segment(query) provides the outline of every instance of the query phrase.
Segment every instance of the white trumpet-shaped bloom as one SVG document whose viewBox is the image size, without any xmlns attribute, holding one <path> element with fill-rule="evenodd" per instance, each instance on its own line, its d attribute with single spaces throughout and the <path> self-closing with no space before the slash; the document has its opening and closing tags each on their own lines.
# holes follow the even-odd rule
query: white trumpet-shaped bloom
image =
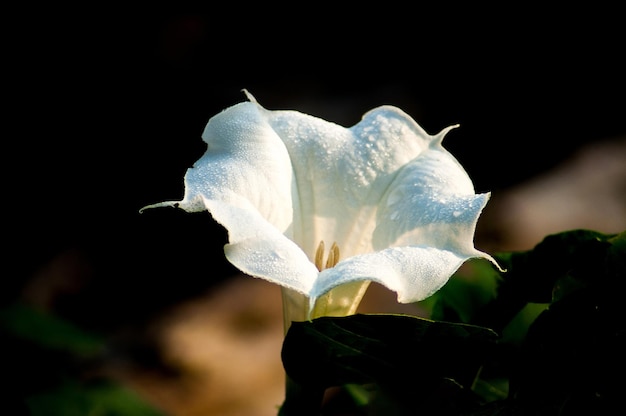
<svg viewBox="0 0 626 416">
<path fill-rule="evenodd" d="M 246 274 L 282 285 L 285 312 L 291 320 L 302 320 L 324 315 L 345 315 L 354 313 L 369 283 L 377 282 L 396 292 L 399 303 L 422 301 L 441 288 L 462 263 L 471 258 L 485 258 L 497 265 L 492 257 L 474 247 L 473 238 L 478 219 L 489 198 L 490 193 L 476 194 L 472 182 L 461 165 L 440 143 L 454 125 L 431 137 L 406 113 L 394 106 L 382 106 L 367 112 L 359 123 L 348 128 L 296 111 L 271 111 L 264 108 L 246 91 L 249 100 L 230 107 L 210 119 L 202 135 L 207 151 L 185 174 L 185 192 L 182 200 L 158 203 L 144 208 L 175 206 L 190 212 L 208 210 L 214 219 L 227 229 L 229 242 L 224 249 L 227 260 Z M 324 268 L 324 259 L 329 256 L 328 266 Z"/>
</svg>

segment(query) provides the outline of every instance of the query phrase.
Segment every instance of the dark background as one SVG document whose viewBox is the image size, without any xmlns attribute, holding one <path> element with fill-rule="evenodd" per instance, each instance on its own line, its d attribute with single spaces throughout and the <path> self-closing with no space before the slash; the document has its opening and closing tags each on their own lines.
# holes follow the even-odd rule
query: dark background
<svg viewBox="0 0 626 416">
<path fill-rule="evenodd" d="M 45 12 L 35 9 L 5 16 L 5 117 L 4 146 L 5 265 L 1 295 L 6 301 L 19 297 L 28 283 L 61 254 L 77 250 L 88 269 L 53 298 L 53 308 L 79 322 L 102 330 L 135 320 L 141 322 L 165 306 L 203 290 L 236 271 L 221 256 L 227 234 L 206 215 L 164 210 L 137 212 L 143 205 L 183 197 L 183 173 L 206 149 L 199 136 L 210 116 L 245 99 L 241 89 L 246 87 L 266 109 L 294 109 L 348 126 L 357 123 L 363 113 L 377 105 L 392 104 L 402 108 L 431 134 L 457 122 L 462 126 L 449 134 L 443 144 L 462 162 L 479 192 L 504 190 L 558 164 L 585 143 L 625 135 L 624 23 L 619 10 L 500 8 L 453 7 L 435 12 L 383 3 L 357 9 L 304 5 L 296 9 L 237 6 L 202 13 L 98 11 Z"/>
</svg>

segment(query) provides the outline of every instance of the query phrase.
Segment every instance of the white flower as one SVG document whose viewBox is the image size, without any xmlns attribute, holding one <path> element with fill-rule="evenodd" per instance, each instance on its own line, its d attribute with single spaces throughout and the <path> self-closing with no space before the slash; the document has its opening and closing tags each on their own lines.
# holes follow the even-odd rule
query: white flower
<svg viewBox="0 0 626 416">
<path fill-rule="evenodd" d="M 282 285 L 286 321 L 311 319 L 323 315 L 341 316 L 354 313 L 370 282 L 375 281 L 396 292 L 400 303 L 422 301 L 441 288 L 462 263 L 471 258 L 485 258 L 498 265 L 491 256 L 476 249 L 473 240 L 478 217 L 489 199 L 490 193 L 476 194 L 472 182 L 461 165 L 440 143 L 454 125 L 431 137 L 407 114 L 394 106 L 381 106 L 366 113 L 358 124 L 348 128 L 296 111 L 268 111 L 246 92 L 249 101 L 228 108 L 210 119 L 202 135 L 207 151 L 185 174 L 185 192 L 183 200 L 158 203 L 144 208 L 175 206 L 190 212 L 206 210 L 227 229 L 229 242 L 224 248 L 226 258 L 243 273 Z"/>
</svg>

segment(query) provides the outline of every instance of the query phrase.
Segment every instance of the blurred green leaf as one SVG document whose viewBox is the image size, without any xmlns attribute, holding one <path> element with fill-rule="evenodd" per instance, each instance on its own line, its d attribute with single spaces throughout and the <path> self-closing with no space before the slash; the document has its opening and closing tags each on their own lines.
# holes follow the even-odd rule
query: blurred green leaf
<svg viewBox="0 0 626 416">
<path fill-rule="evenodd" d="M 0 327 L 16 336 L 45 348 L 64 351 L 81 356 L 87 356 L 96 354 L 101 351 L 104 345 L 103 340 L 99 336 L 91 334 L 52 314 L 17 302 L 0 310 Z"/>
<path fill-rule="evenodd" d="M 134 392 L 113 383 L 101 381 L 90 383 L 86 385 L 69 380 L 54 389 L 29 397 L 26 402 L 31 416 L 165 416 L 162 412 L 158 411 L 144 402 Z"/>
<path fill-rule="evenodd" d="M 497 288 L 501 278 L 499 273 L 487 259 L 475 258 L 467 261 L 449 280 L 442 288 L 427 300 L 419 303 L 430 311 L 430 320 L 445 321 L 471 323 L 474 317 L 485 305 L 496 297 Z"/>
<path fill-rule="evenodd" d="M 55 315 L 17 302 L 0 310 L 0 340 L 3 346 L 3 353 L 0 357 L 0 366 L 3 370 L 5 385 L 2 392 L 3 409 L 7 411 L 12 407 L 17 409 L 15 415 L 28 414 L 36 416 L 164 416 L 125 387 L 101 376 L 101 369 L 108 356 L 107 344 L 104 337 L 90 333 Z"/>
</svg>

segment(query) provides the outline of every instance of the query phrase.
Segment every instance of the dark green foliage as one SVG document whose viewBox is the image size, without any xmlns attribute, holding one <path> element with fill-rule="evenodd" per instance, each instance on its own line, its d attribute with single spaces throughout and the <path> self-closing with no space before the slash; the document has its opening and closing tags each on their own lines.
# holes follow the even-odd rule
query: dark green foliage
<svg viewBox="0 0 626 416">
<path fill-rule="evenodd" d="M 0 309 L 0 340 L 3 349 L 0 363 L 6 383 L 3 389 L 3 414 L 19 416 L 23 415 L 40 416 L 164 416 L 161 412 L 139 398 L 132 391 L 100 374 L 100 365 L 108 353 L 105 339 L 89 333 L 53 315 L 18 303 Z"/>
<path fill-rule="evenodd" d="M 294 323 L 287 334 L 281 355 L 288 376 L 303 389 L 323 390 L 333 386 L 341 386 L 349 391 L 359 390 L 366 398 L 354 403 L 351 414 L 374 415 L 434 414 L 443 415 L 549 415 L 616 414 L 625 407 L 617 397 L 624 389 L 626 314 L 622 305 L 626 280 L 626 233 L 609 235 L 587 230 L 575 230 L 548 236 L 531 251 L 500 253 L 494 256 L 506 271 L 502 274 L 482 260 L 473 261 L 469 270 L 454 276 L 446 286 L 428 301 L 434 321 L 398 315 L 359 315 L 341 318 L 324 317 L 308 322 Z M 316 414 L 335 415 L 328 400 Z"/>
<path fill-rule="evenodd" d="M 469 400 L 466 395 L 481 364 L 495 344 L 497 334 L 489 329 L 462 324 L 438 322 L 403 315 L 355 315 L 341 318 L 323 317 L 310 322 L 294 322 L 283 345 L 283 360 L 288 375 L 298 384 L 315 388 L 355 383 L 377 383 L 381 388 L 381 393 L 392 397 L 403 407 L 410 408 L 414 406 L 415 388 L 423 393 L 432 392 L 427 396 L 440 400 L 439 392 Z M 428 403 L 429 408 L 436 403 Z"/>
</svg>

